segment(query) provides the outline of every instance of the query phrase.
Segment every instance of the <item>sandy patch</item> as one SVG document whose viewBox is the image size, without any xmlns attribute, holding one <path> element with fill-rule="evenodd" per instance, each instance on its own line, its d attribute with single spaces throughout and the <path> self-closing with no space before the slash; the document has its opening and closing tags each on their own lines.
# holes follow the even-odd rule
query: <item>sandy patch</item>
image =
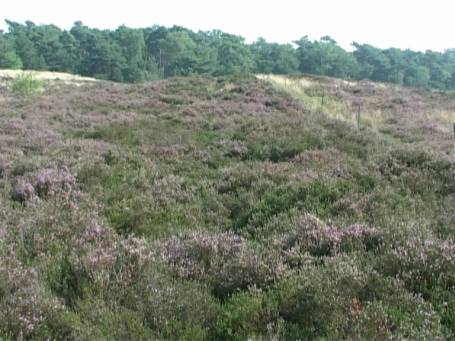
<svg viewBox="0 0 455 341">
<path fill-rule="evenodd" d="M 37 79 L 45 81 L 61 81 L 67 83 L 80 83 L 93 82 L 97 80 L 93 78 L 80 76 L 66 73 L 45 71 L 34 71 L 12 70 L 8 70 L 0 69 L 0 81 L 2 81 L 14 79 L 23 74 L 32 73 Z"/>
</svg>

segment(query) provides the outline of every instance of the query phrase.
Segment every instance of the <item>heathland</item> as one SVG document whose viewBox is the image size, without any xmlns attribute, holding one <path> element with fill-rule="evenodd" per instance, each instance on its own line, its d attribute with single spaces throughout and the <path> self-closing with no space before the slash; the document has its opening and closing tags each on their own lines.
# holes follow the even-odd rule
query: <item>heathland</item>
<svg viewBox="0 0 455 341">
<path fill-rule="evenodd" d="M 399 339 L 420 340 L 451 339 L 455 332 L 455 182 L 454 147 L 455 93 L 421 90 L 364 81 L 347 81 L 322 77 L 234 76 L 173 78 L 136 84 L 124 84 L 88 79 L 63 79 L 61 75 L 41 80 L 38 74 L 3 79 L 0 86 L 0 339 L 185 339 L 189 340 L 302 339 Z"/>
</svg>

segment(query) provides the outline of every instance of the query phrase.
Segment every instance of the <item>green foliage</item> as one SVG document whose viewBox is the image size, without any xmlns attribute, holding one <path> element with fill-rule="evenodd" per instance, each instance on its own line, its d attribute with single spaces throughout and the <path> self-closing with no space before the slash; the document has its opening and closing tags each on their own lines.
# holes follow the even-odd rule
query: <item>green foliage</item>
<svg viewBox="0 0 455 341">
<path fill-rule="evenodd" d="M 254 61 L 250 51 L 245 45 L 242 38 L 228 34 L 223 34 L 219 43 L 218 50 L 218 67 L 214 74 L 219 75 L 231 75 L 248 74 L 254 69 Z"/>
<path fill-rule="evenodd" d="M 15 79 L 14 79 L 11 86 L 12 90 L 23 95 L 28 95 L 26 96 L 34 95 L 38 94 L 43 91 L 43 82 L 35 77 L 33 73 L 24 73 L 20 75 Z"/>
<path fill-rule="evenodd" d="M 78 269 L 78 265 L 75 261 L 75 258 L 67 254 L 63 254 L 61 258 L 57 260 L 49 272 L 47 281 L 55 294 L 59 297 L 64 300 L 65 304 L 70 307 L 74 307 L 78 300 L 82 298 L 83 293 L 87 280 L 87 276 L 82 269 Z"/>
<path fill-rule="evenodd" d="M 321 38 L 320 41 L 310 42 L 308 37 L 304 37 L 295 43 L 298 45 L 297 54 L 299 58 L 299 68 L 301 72 L 323 75 L 342 78 L 356 78 L 356 70 L 358 67 L 357 63 L 353 55 L 343 50 L 334 40 L 327 36 Z"/>
<path fill-rule="evenodd" d="M 17 54 L 12 41 L 8 38 L 0 31 L 0 68 L 9 69 L 20 69 L 24 66 L 20 58 Z"/>
<path fill-rule="evenodd" d="M 251 192 L 246 192 L 241 189 L 237 192 L 237 196 L 235 202 L 228 202 L 227 206 L 230 210 L 230 215 L 232 219 L 232 228 L 237 231 L 241 231 L 246 228 L 250 230 L 254 227 L 260 227 L 273 217 L 280 214 L 296 208 L 315 213 L 320 216 L 326 217 L 336 215 L 337 211 L 333 204 L 344 195 L 351 188 L 352 184 L 345 181 L 326 182 L 316 181 L 311 182 L 298 185 L 278 185 L 270 186 L 270 183 L 263 184 L 260 182 L 255 184 L 255 188 L 258 193 L 256 196 L 252 196 Z"/>
<path fill-rule="evenodd" d="M 429 335 L 442 335 L 444 329 L 441 325 L 431 305 L 426 303 L 420 298 L 411 294 L 396 286 L 391 279 L 385 279 L 367 269 L 363 270 L 351 260 L 341 257 L 328 261 L 325 266 L 315 267 L 310 267 L 301 275 L 293 277 L 278 284 L 275 290 L 280 313 L 287 325 L 287 338 L 294 339 L 312 339 L 316 338 L 345 339 L 386 338 L 393 334 L 405 338 L 420 338 L 422 333 Z M 426 326 L 421 325 L 425 320 Z"/>
<path fill-rule="evenodd" d="M 391 48 L 382 50 L 367 44 L 353 43 L 354 52 L 346 51 L 327 35 L 313 42 L 306 36 L 294 42 L 297 46 L 267 42 L 262 38 L 251 44 L 246 44 L 243 38 L 216 30 L 197 33 L 185 28 L 176 26 L 169 28 L 158 26 L 142 29 L 134 29 L 122 26 L 113 31 L 92 29 L 77 21 L 68 32 L 53 25 L 36 25 L 28 20 L 24 25 L 7 20 L 9 31 L 0 35 L 0 67 L 16 69 L 21 68 L 39 70 L 64 71 L 121 82 L 139 82 L 152 79 L 199 74 L 208 75 L 232 75 L 254 73 L 293 74 L 299 72 L 351 79 L 367 79 L 417 87 L 433 87 L 439 89 L 455 89 L 455 55 L 451 49 L 443 53 L 429 51 L 425 53 Z"/>
<path fill-rule="evenodd" d="M 249 46 L 256 62 L 255 73 L 267 74 L 271 73 L 276 74 L 292 74 L 297 72 L 298 68 L 298 60 L 294 48 L 289 44 L 283 45 L 275 43 L 268 43 L 262 37 Z"/>
<path fill-rule="evenodd" d="M 279 313 L 277 308 L 273 301 L 269 299 L 264 293 L 251 291 L 253 292 L 243 292 L 235 295 L 228 300 L 223 307 L 223 311 L 217 323 L 217 333 L 216 338 L 222 340 L 236 340 L 255 339 L 279 337 L 283 328 L 282 322 L 279 318 Z"/>
</svg>

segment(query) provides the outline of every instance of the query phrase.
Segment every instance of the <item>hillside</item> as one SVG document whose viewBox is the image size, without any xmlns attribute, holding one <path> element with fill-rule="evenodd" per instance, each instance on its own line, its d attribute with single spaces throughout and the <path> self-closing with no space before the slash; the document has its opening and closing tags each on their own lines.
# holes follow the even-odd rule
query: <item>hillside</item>
<svg viewBox="0 0 455 341">
<path fill-rule="evenodd" d="M 0 85 L 8 87 L 9 83 L 10 83 L 19 77 L 22 77 L 27 75 L 31 75 L 38 80 L 42 82 L 61 83 L 77 85 L 96 81 L 96 79 L 88 77 L 84 77 L 67 73 L 58 72 L 40 71 L 30 71 L 14 70 L 0 69 Z"/>
<path fill-rule="evenodd" d="M 284 91 L 304 103 L 305 106 L 314 112 L 322 112 L 331 117 L 345 121 L 361 129 L 371 129 L 376 134 L 395 143 L 400 143 L 432 153 L 437 152 L 444 157 L 454 159 L 453 147 L 455 116 L 455 92 L 434 91 L 427 91 L 394 85 L 367 81 L 349 81 L 332 78 L 316 76 L 296 77 L 287 77 L 272 75 L 259 75 L 258 78 L 267 80 L 279 90 Z"/>
<path fill-rule="evenodd" d="M 186 339 L 190 340 L 299 339 L 450 339 L 455 334 L 455 240 L 453 138 L 452 125 L 455 101 L 453 93 L 432 92 L 360 82 L 352 83 L 327 78 L 229 77 L 212 78 L 196 77 L 168 79 L 133 85 L 96 81 L 79 85 L 48 81 L 43 91 L 33 96 L 12 92 L 10 80 L 0 88 L 0 339 Z"/>
</svg>

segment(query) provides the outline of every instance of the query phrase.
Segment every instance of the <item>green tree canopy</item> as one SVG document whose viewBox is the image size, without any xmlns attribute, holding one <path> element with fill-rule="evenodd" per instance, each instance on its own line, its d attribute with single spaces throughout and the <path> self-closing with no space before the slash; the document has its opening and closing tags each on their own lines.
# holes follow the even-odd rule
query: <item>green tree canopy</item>
<svg viewBox="0 0 455 341">
<path fill-rule="evenodd" d="M 18 56 L 14 47 L 14 43 L 6 36 L 0 31 L 0 68 L 11 69 L 22 69 L 23 65 L 22 61 L 19 56 Z"/>
<path fill-rule="evenodd" d="M 150 79 L 196 74 L 219 75 L 255 73 L 292 74 L 299 72 L 351 79 L 367 79 L 419 87 L 431 87 L 439 89 L 455 89 L 455 49 L 442 53 L 430 51 L 422 52 L 392 48 L 380 49 L 368 44 L 352 43 L 354 51 L 346 51 L 331 37 L 325 36 L 317 40 L 310 40 L 307 35 L 294 42 L 295 45 L 272 43 L 260 38 L 252 44 L 247 44 L 242 37 L 216 30 L 195 32 L 180 26 L 169 27 L 155 26 L 142 29 L 133 29 L 122 25 L 115 30 L 101 30 L 88 27 L 77 21 L 69 31 L 63 30 L 54 25 L 37 25 L 29 21 L 22 24 L 7 20 L 8 31 L 0 33 L 0 67 L 71 72 L 115 81 L 138 82 Z"/>
</svg>

